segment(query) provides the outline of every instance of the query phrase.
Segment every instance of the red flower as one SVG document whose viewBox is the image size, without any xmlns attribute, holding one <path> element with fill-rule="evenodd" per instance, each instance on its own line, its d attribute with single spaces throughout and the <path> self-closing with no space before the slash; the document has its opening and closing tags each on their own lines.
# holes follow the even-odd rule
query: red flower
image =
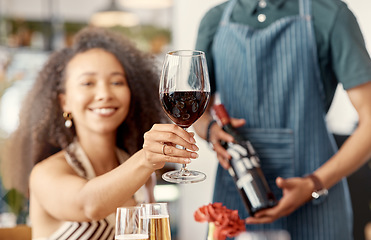
<svg viewBox="0 0 371 240">
<path fill-rule="evenodd" d="M 238 210 L 232 210 L 227 208 L 220 203 L 211 203 L 201 207 L 195 211 L 194 215 L 194 219 L 198 222 L 205 222 L 214 223 L 215 227 L 214 234 L 214 238 L 218 240 L 224 240 L 228 237 L 233 237 L 246 230 L 244 220 L 240 219 L 238 214 Z"/>
</svg>

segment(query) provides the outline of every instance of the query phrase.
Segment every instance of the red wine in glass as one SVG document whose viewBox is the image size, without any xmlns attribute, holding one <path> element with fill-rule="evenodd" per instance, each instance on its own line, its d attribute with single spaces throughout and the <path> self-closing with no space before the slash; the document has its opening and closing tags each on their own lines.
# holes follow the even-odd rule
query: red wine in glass
<svg viewBox="0 0 371 240">
<path fill-rule="evenodd" d="M 174 123 L 183 128 L 187 128 L 191 126 L 204 112 L 206 108 L 207 104 L 209 100 L 210 92 L 194 91 L 176 91 L 172 92 L 165 92 L 160 94 L 160 98 L 163 108 L 169 117 Z"/>
<path fill-rule="evenodd" d="M 209 79 L 205 55 L 203 51 L 187 50 L 171 51 L 166 54 L 162 70 L 159 91 L 160 101 L 164 110 L 170 119 L 177 125 L 181 127 L 185 130 L 193 124 L 204 112 L 209 102 L 210 92 L 210 88 Z M 185 163 L 181 169 L 164 173 L 162 177 L 165 181 L 176 183 L 191 183 L 203 181 L 206 177 L 204 173 L 193 170 L 188 170 Z"/>
</svg>

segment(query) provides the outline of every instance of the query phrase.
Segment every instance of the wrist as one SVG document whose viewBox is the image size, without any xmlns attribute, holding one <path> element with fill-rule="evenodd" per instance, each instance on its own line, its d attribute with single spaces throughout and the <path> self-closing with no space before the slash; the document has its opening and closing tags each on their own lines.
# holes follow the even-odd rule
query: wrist
<svg viewBox="0 0 371 240">
<path fill-rule="evenodd" d="M 305 176 L 307 178 L 311 180 L 313 188 L 312 187 L 312 192 L 311 194 L 312 200 L 316 200 L 317 201 L 321 199 L 322 199 L 328 195 L 328 189 L 325 188 L 323 183 L 321 181 L 316 175 L 312 173 Z"/>
<path fill-rule="evenodd" d="M 216 119 L 215 121 L 214 119 L 210 121 L 207 127 L 206 136 L 206 140 L 209 144 L 210 140 L 210 130 L 212 126 L 216 123 Z"/>
</svg>

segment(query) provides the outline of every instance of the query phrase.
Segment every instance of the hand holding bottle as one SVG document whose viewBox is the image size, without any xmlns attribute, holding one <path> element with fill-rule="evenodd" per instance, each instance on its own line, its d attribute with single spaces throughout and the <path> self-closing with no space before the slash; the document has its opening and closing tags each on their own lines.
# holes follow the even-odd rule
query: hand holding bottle
<svg viewBox="0 0 371 240">
<path fill-rule="evenodd" d="M 283 196 L 279 201 L 277 205 L 271 208 L 264 209 L 258 212 L 252 217 L 248 217 L 246 220 L 246 224 L 265 224 L 273 222 L 282 217 L 287 216 L 303 205 L 307 202 L 311 200 L 311 194 L 313 191 L 313 183 L 308 178 L 298 177 L 284 179 L 279 176 L 276 180 L 277 185 L 281 190 L 282 188 Z"/>
<path fill-rule="evenodd" d="M 250 215 L 250 216 L 254 216 L 258 211 L 276 206 L 277 201 L 273 193 L 270 188 L 262 170 L 260 166 L 260 160 L 258 155 L 253 146 L 248 139 L 244 139 L 232 125 L 231 120 L 223 104 L 215 104 L 213 108 L 219 124 L 225 132 L 230 134 L 233 137 L 234 141 L 230 142 L 221 142 L 222 147 L 226 149 L 231 156 L 230 163 L 228 170 L 240 194 L 246 208 Z"/>
<path fill-rule="evenodd" d="M 228 169 L 230 166 L 229 160 L 231 159 L 231 156 L 227 151 L 221 144 L 221 142 L 234 142 L 235 140 L 233 136 L 226 132 L 217 124 L 213 124 L 210 129 L 209 132 L 209 138 L 210 144 L 212 144 L 213 149 L 216 153 L 219 161 L 221 165 L 224 169 Z M 234 128 L 238 128 L 242 126 L 247 122 L 243 119 L 230 118 L 230 122 L 231 124 Z"/>
</svg>

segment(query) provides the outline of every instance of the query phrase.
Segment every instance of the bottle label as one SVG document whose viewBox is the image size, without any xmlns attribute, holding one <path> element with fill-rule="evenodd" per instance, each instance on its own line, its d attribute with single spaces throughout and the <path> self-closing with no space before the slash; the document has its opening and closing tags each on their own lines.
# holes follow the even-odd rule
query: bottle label
<svg viewBox="0 0 371 240">
<path fill-rule="evenodd" d="M 235 171 L 236 171 L 238 175 L 244 174 L 246 172 L 246 168 L 244 162 L 239 160 L 237 160 L 234 165 Z"/>
<path fill-rule="evenodd" d="M 247 145 L 248 150 L 251 155 L 256 155 L 256 152 L 250 141 L 245 141 L 246 147 Z"/>
<path fill-rule="evenodd" d="M 249 182 L 252 182 L 253 180 L 253 178 L 250 173 L 245 174 L 244 176 L 240 177 L 236 183 L 237 187 L 240 189 L 242 189 L 245 184 Z"/>
<path fill-rule="evenodd" d="M 257 156 L 249 156 L 247 150 L 242 146 L 238 144 L 232 143 L 228 143 L 228 147 L 227 150 L 228 152 L 235 161 L 237 170 L 239 173 L 243 173 L 246 169 L 251 169 L 255 167 L 257 168 L 260 167 L 259 160 Z"/>
<path fill-rule="evenodd" d="M 242 156 L 247 156 L 248 154 L 247 150 L 243 147 L 241 145 L 230 142 L 228 144 L 228 148 L 227 150 L 230 155 L 235 158 L 240 158 Z"/>
<path fill-rule="evenodd" d="M 237 151 L 235 147 L 233 146 L 236 145 L 232 143 L 228 143 L 228 146 L 227 151 L 231 156 L 231 157 L 235 159 L 239 159 L 241 155 L 241 153 Z"/>
<path fill-rule="evenodd" d="M 250 159 L 250 161 L 254 167 L 259 168 L 260 168 L 260 162 L 259 158 L 255 156 L 251 156 Z"/>
<path fill-rule="evenodd" d="M 242 159 L 242 160 L 244 164 L 247 169 L 252 169 L 254 166 L 249 158 L 245 157 Z"/>
</svg>

